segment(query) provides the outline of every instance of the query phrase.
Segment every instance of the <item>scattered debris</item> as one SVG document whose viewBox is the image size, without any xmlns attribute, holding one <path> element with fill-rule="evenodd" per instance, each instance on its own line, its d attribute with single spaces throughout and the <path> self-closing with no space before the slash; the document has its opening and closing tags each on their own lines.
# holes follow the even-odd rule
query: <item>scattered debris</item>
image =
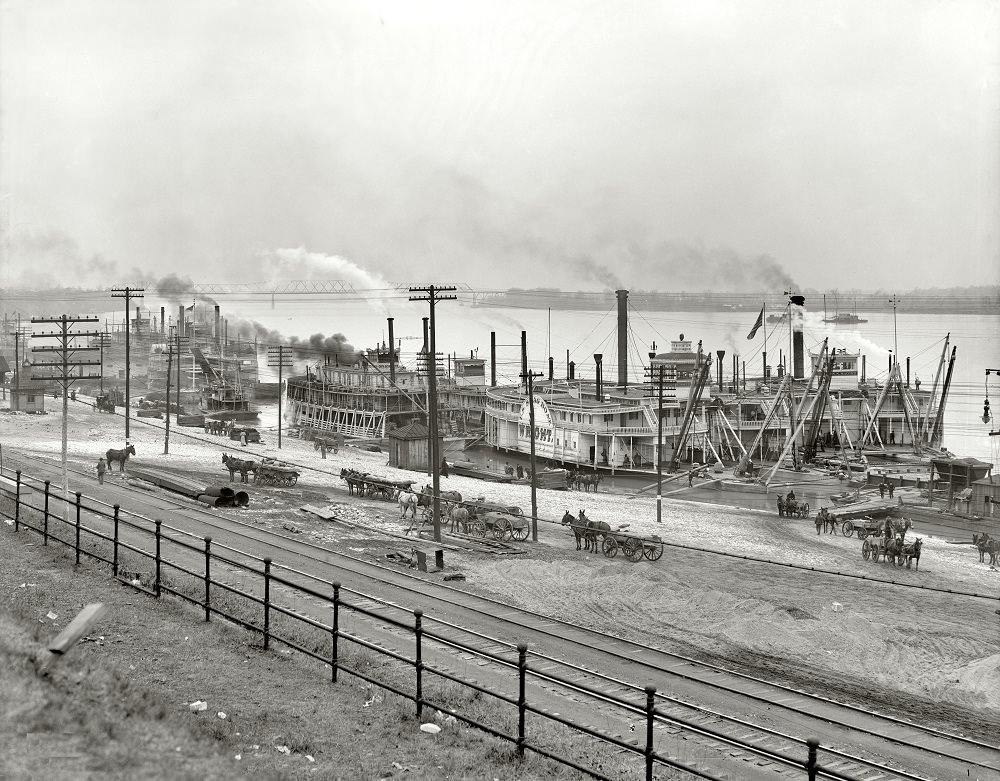
<svg viewBox="0 0 1000 781">
<path fill-rule="evenodd" d="M 216 713 L 218 718 L 223 720 L 227 719 L 227 714 L 224 712 L 219 711 L 221 712 Z"/>
<path fill-rule="evenodd" d="M 309 755 L 305 755 L 305 758 L 310 762 L 315 762 L 315 758 L 313 756 Z"/>
<path fill-rule="evenodd" d="M 293 533 L 301 533 L 301 530 L 293 524 L 288 522 L 282 523 L 282 528 Z"/>
<path fill-rule="evenodd" d="M 441 727 L 435 724 L 431 723 L 425 723 L 420 726 L 420 730 L 426 733 L 432 734 L 436 734 L 441 731 Z"/>
<path fill-rule="evenodd" d="M 279 752 L 286 755 L 290 755 L 292 753 L 290 747 L 283 745 L 273 747 Z"/>
<path fill-rule="evenodd" d="M 241 754 L 236 754 L 233 758 L 237 761 L 241 760 Z"/>
<path fill-rule="evenodd" d="M 208 704 L 204 701 L 196 701 L 189 704 L 189 709 L 193 712 L 201 712 L 207 710 Z"/>
<path fill-rule="evenodd" d="M 443 576 L 445 581 L 465 581 L 466 577 L 461 573 L 456 573 L 452 574 Z"/>
<path fill-rule="evenodd" d="M 46 616 L 48 619 L 52 620 L 56 620 L 58 617 L 58 615 L 51 611 L 49 611 Z"/>
</svg>

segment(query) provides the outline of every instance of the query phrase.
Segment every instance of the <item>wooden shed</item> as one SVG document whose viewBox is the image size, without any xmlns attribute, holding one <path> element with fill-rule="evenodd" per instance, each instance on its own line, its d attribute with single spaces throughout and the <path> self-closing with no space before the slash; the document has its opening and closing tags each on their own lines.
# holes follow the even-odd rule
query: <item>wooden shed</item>
<svg viewBox="0 0 1000 781">
<path fill-rule="evenodd" d="M 963 513 L 980 514 L 985 503 L 984 498 L 988 493 L 987 488 L 994 485 L 991 476 L 993 464 L 973 458 L 931 458 L 931 485 L 939 489 L 944 489 L 949 509 Z M 982 484 L 982 488 L 977 495 L 976 484 Z"/>
<path fill-rule="evenodd" d="M 44 381 L 31 378 L 31 365 L 25 362 L 20 371 L 15 371 L 13 380 L 11 384 L 11 395 L 10 410 L 34 413 L 45 413 L 44 396 L 47 387 Z"/>
<path fill-rule="evenodd" d="M 970 514 L 992 519 L 1000 527 L 1000 475 L 989 475 L 973 482 L 968 506 Z"/>
<path fill-rule="evenodd" d="M 429 442 L 428 438 L 429 430 L 427 426 L 420 422 L 415 421 L 401 427 L 390 430 L 386 433 L 387 445 L 389 453 L 389 466 L 417 471 L 429 471 Z M 439 434 L 438 441 L 438 451 L 443 453 L 443 439 Z"/>
</svg>

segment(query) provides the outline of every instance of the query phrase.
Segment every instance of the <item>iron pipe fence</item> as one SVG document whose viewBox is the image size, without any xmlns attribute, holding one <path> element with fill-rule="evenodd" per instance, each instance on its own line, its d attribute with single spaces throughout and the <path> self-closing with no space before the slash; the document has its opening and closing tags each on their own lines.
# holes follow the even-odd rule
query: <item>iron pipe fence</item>
<svg viewBox="0 0 1000 781">
<path fill-rule="evenodd" d="M 433 709 L 513 745 L 519 758 L 529 751 L 601 780 L 610 776 L 529 740 L 529 715 L 557 724 L 629 755 L 641 763 L 649 780 L 656 766 L 669 767 L 699 778 L 718 779 L 711 773 L 655 750 L 655 724 L 671 725 L 788 767 L 801 769 L 810 780 L 820 777 L 850 781 L 851 777 L 817 763 L 819 741 L 794 739 L 806 749 L 804 759 L 754 745 L 722 732 L 658 710 L 656 687 L 634 687 L 609 676 L 595 675 L 599 680 L 629 687 L 639 699 L 635 702 L 546 669 L 532 667 L 529 654 L 547 668 L 556 662 L 571 671 L 583 669 L 543 654 L 532 654 L 525 643 L 515 645 L 438 620 L 436 624 L 516 652 L 514 659 L 465 643 L 443 632 L 426 628 L 424 612 L 415 608 L 407 621 L 344 599 L 342 585 L 238 550 L 163 523 L 130 513 L 124 518 L 120 506 L 86 501 L 78 491 L 70 502 L 51 492 L 50 480 L 38 481 L 17 471 L 14 498 L 14 531 L 29 530 L 41 534 L 45 546 L 50 539 L 73 549 L 77 565 L 82 555 L 111 566 L 113 577 L 156 599 L 168 594 L 202 609 L 205 622 L 215 615 L 261 637 L 264 651 L 276 642 L 330 667 L 334 683 L 342 672 L 414 703 L 418 719 L 426 709 Z M 643 721 L 642 740 L 628 740 L 550 710 L 529 698 L 529 679 L 590 699 L 623 715 Z M 446 704 L 426 688 L 431 680 L 449 682 L 513 709 L 511 732 Z M 452 650 L 490 664 L 506 676 L 515 691 L 508 693 L 458 675 L 427 659 L 427 651 Z M 348 664 L 342 650 L 344 642 L 373 653 L 412 670 L 413 689 Z M 400 652 L 341 628 L 344 612 L 371 619 L 413 638 L 412 654 Z M 281 591 L 318 600 L 332 613 L 328 624 L 275 600 Z M 151 586 L 122 574 L 123 553 L 147 561 L 153 570 Z M 212 575 L 221 564 L 259 583 L 260 596 L 252 586 L 241 588 Z M 236 598 L 257 612 L 258 619 L 247 616 L 218 598 L 221 592 Z M 43 486 L 41 507 L 25 499 L 22 487 Z M 82 521 L 84 513 L 112 523 L 111 535 Z M 67 521 L 52 510 L 53 503 L 62 501 L 73 508 L 73 520 Z M 49 528 L 51 523 L 69 523 L 73 537 L 64 538 Z M 41 528 L 29 522 L 26 511 L 41 511 Z M 147 539 L 145 544 L 123 540 L 122 532 Z M 314 632 L 312 646 L 295 632 Z M 98 551 L 109 543 L 112 549 L 110 559 Z M 187 588 L 172 580 L 179 574 L 188 580 Z M 384 607 L 402 611 L 404 607 L 382 600 Z M 317 588 L 301 583 L 301 578 L 317 583 Z"/>
</svg>

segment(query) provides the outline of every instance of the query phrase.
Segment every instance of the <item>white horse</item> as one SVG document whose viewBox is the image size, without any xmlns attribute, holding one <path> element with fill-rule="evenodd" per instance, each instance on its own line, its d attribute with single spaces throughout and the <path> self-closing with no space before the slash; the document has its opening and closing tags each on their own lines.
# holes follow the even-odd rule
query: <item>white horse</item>
<svg viewBox="0 0 1000 781">
<path fill-rule="evenodd" d="M 408 510 L 410 510 L 414 519 L 415 517 L 419 501 L 418 495 L 410 492 L 400 491 L 398 498 L 398 502 L 401 512 L 401 519 L 405 518 Z"/>
</svg>

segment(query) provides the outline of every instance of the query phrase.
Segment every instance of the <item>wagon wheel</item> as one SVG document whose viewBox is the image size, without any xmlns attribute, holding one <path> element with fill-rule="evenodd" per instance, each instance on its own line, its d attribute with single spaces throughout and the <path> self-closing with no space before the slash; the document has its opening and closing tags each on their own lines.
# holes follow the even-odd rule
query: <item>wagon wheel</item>
<svg viewBox="0 0 1000 781">
<path fill-rule="evenodd" d="M 868 535 L 868 531 L 862 527 L 857 527 L 858 539 L 864 540 Z"/>
<path fill-rule="evenodd" d="M 852 536 L 854 531 L 854 527 L 853 523 L 849 520 L 843 522 L 841 529 L 843 536 L 848 537 Z"/>
<path fill-rule="evenodd" d="M 290 487 L 296 484 L 297 478 L 297 474 L 289 474 L 284 476 L 283 484 Z"/>
<path fill-rule="evenodd" d="M 509 539 L 512 535 L 513 528 L 511 523 L 508 519 L 500 518 L 495 521 L 493 528 L 493 532 L 495 539 L 500 540 Z"/>
<path fill-rule="evenodd" d="M 468 525 L 469 533 L 475 535 L 482 537 L 486 537 L 486 526 L 481 520 L 472 520 Z"/>
<path fill-rule="evenodd" d="M 898 553 L 895 558 L 895 567 L 902 569 L 906 564 L 906 558 L 904 554 Z"/>
<path fill-rule="evenodd" d="M 865 540 L 863 544 L 862 551 L 862 555 L 865 560 L 869 559 L 871 555 L 871 545 L 869 541 Z M 860 536 L 860 529 L 859 534 Z"/>
<path fill-rule="evenodd" d="M 617 554 L 619 548 L 616 538 L 610 536 L 603 539 L 602 547 L 604 554 L 609 558 L 614 558 Z"/>
<path fill-rule="evenodd" d="M 299 476 L 299 472 L 296 472 L 291 475 L 291 480 L 290 485 L 295 485 Z"/>
<path fill-rule="evenodd" d="M 519 541 L 523 541 L 528 538 L 530 529 L 526 522 L 522 527 L 514 527 L 512 530 L 512 539 Z"/>
<path fill-rule="evenodd" d="M 623 547 L 625 555 L 628 560 L 633 562 L 642 560 L 643 556 L 643 547 L 641 541 L 630 537 L 625 540 Z"/>
<path fill-rule="evenodd" d="M 663 544 L 659 542 L 659 545 L 646 543 L 643 547 L 643 553 L 646 558 L 651 561 L 655 561 L 661 558 L 663 554 Z"/>
</svg>

